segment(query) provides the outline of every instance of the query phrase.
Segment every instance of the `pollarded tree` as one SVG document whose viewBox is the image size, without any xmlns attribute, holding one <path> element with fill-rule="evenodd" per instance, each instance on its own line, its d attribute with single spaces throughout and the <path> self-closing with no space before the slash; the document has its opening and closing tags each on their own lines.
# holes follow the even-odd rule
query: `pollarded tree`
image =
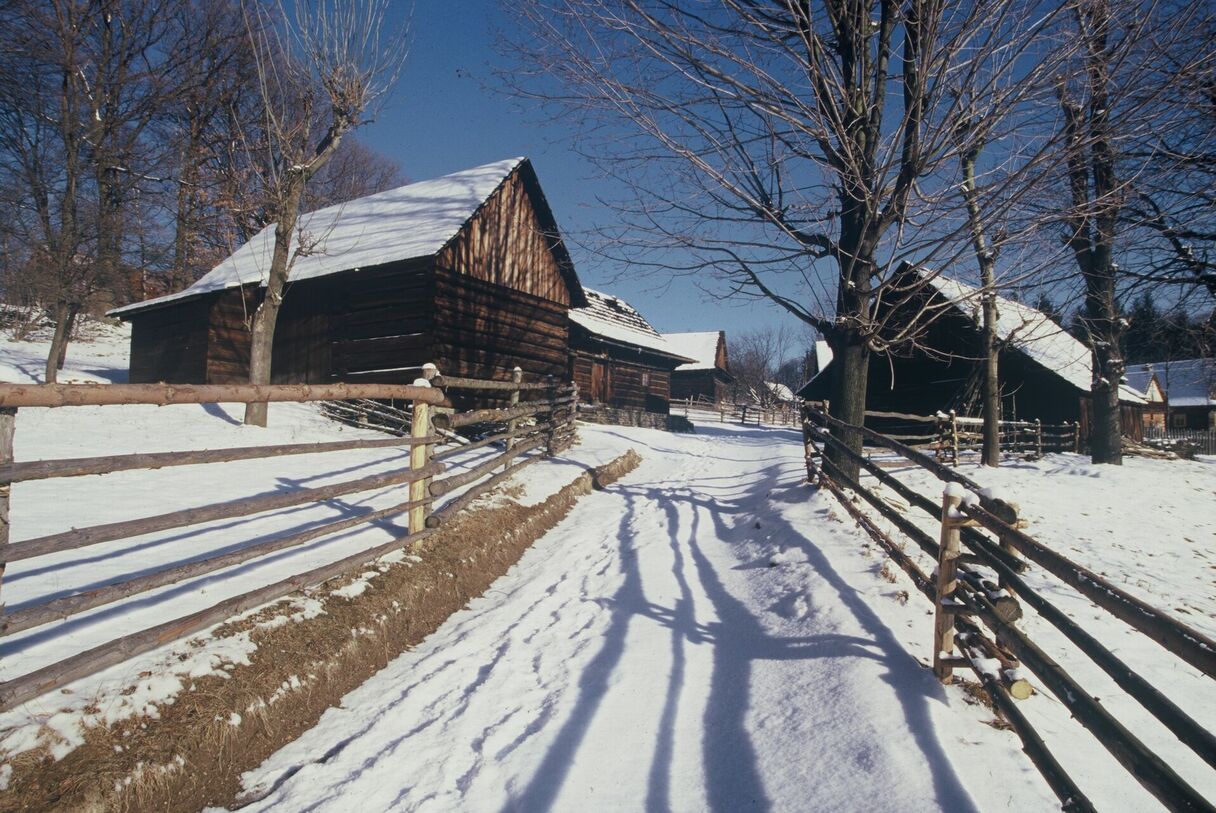
<svg viewBox="0 0 1216 813">
<path fill-rule="evenodd" d="M 264 296 L 253 315 L 251 333 L 250 384 L 269 384 L 275 327 L 294 259 L 300 252 L 310 250 L 311 239 L 301 239 L 297 226 L 307 185 L 335 155 L 347 134 L 369 119 L 376 106 L 395 83 L 405 58 L 405 25 L 391 26 L 388 0 L 300 0 L 292 16 L 273 21 L 250 20 L 249 31 L 254 38 L 264 146 L 271 159 L 264 164 L 259 183 L 265 209 L 275 225 L 275 239 Z M 251 403 L 246 406 L 245 424 L 266 426 L 267 404 Z"/>
<path fill-rule="evenodd" d="M 511 46 L 525 57 L 527 70 L 512 72 L 518 91 L 555 103 L 589 125 L 588 154 L 630 190 L 618 207 L 623 223 L 603 249 L 612 259 L 665 273 L 715 275 L 728 295 L 766 297 L 823 334 L 834 352 L 831 412 L 849 425 L 863 423 L 869 358 L 914 335 L 914 325 L 883 325 L 881 300 L 910 298 L 896 283 L 902 260 L 949 262 L 966 246 L 969 231 L 958 194 L 958 156 L 970 149 L 972 138 L 958 126 L 975 102 L 984 116 L 999 122 L 1038 88 L 1045 59 L 1055 58 L 1056 49 L 1040 44 L 1036 35 L 1055 20 L 1058 10 L 1009 0 L 948 3 L 938 0 L 731 0 L 710 4 L 607 0 L 527 0 L 520 6 L 527 38 Z M 1025 150 L 993 150 L 995 165 L 1016 157 L 1017 166 L 1035 166 Z M 856 475 L 856 465 L 834 452 L 838 469 Z M 992 173 L 1008 186 L 1018 172 Z M 860 448 L 860 433 L 847 432 L 849 445 Z"/>
</svg>

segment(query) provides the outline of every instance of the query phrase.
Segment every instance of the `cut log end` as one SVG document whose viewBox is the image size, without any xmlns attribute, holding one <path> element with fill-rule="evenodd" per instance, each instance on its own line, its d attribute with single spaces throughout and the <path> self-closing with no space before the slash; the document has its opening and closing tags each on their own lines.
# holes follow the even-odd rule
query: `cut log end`
<svg viewBox="0 0 1216 813">
<path fill-rule="evenodd" d="M 997 615 L 1002 621 L 1009 623 L 1014 623 L 1024 615 L 1020 602 L 1012 596 L 1006 595 L 1002 595 L 990 601 Z"/>
<path fill-rule="evenodd" d="M 1010 696 L 1017 700 L 1024 700 L 1029 698 L 1034 692 L 1033 688 L 1029 681 L 1022 679 L 1016 679 L 1008 683 L 1007 690 Z"/>
</svg>

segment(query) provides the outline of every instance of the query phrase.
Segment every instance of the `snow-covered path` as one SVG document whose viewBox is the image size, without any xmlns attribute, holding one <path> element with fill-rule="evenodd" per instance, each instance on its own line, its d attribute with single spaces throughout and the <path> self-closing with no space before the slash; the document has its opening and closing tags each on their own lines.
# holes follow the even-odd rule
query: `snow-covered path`
<svg viewBox="0 0 1216 813">
<path fill-rule="evenodd" d="M 1016 749 L 1016 739 L 979 723 L 986 715 L 939 686 L 904 643 L 928 640 L 928 605 L 901 605 L 894 585 L 878 577 L 881 559 L 865 556 L 857 530 L 839 521 L 830 503 L 802 485 L 801 443 L 795 432 L 707 425 L 692 437 L 641 430 L 584 427 L 585 442 L 637 447 L 644 464 L 616 485 L 585 498 L 504 577 L 412 652 L 404 654 L 326 714 L 317 726 L 245 777 L 247 789 L 267 794 L 255 808 L 295 810 L 902 810 L 1049 809 L 1053 800 Z"/>
</svg>

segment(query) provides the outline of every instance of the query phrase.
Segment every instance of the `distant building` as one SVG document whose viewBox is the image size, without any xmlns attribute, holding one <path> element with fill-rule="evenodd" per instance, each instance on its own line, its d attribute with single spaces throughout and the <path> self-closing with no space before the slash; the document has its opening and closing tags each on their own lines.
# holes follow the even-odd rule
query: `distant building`
<svg viewBox="0 0 1216 813">
<path fill-rule="evenodd" d="M 672 351 L 695 360 L 676 367 L 671 377 L 671 399 L 684 400 L 690 399 L 718 403 L 728 400 L 730 386 L 735 380 L 729 369 L 725 331 L 669 333 L 662 334 Z"/>
<path fill-rule="evenodd" d="M 931 313 L 926 329 L 911 346 L 897 347 L 889 356 L 875 356 L 870 360 L 867 387 L 867 409 L 929 415 L 940 411 L 979 416 L 983 376 L 981 289 L 924 269 L 905 268 L 902 273 L 910 276 L 898 286 L 912 293 L 903 301 L 885 306 L 891 309 L 881 316 L 891 325 L 903 325 Z M 999 357 L 1003 418 L 1041 420 L 1046 423 L 1080 422 L 1082 438 L 1087 438 L 1091 414 L 1091 354 L 1089 349 L 1039 310 L 999 295 L 997 333 L 1001 346 Z M 1147 397 L 1129 386 L 1121 383 L 1120 396 L 1124 433 L 1140 438 Z M 831 399 L 831 352 L 824 343 L 816 348 L 821 369 L 797 394 L 812 400 Z"/>
<path fill-rule="evenodd" d="M 516 365 L 532 378 L 568 372 L 568 311 L 587 301 L 530 161 L 520 157 L 393 189 L 303 215 L 297 233 L 297 248 L 302 235 L 308 249 L 296 256 L 275 330 L 272 371 L 274 383 L 369 382 L 412 382 L 422 365 L 434 361 L 446 375 L 504 379 Z M 275 240 L 272 224 L 188 289 L 114 310 L 110 313 L 132 323 L 131 382 L 226 383 L 247 381 L 251 340 L 249 321 L 262 299 Z"/>
<path fill-rule="evenodd" d="M 1165 421 L 1171 429 L 1216 429 L 1216 359 L 1204 358 L 1129 365 L 1127 375 L 1129 383 L 1155 387 L 1156 391 L 1164 402 L 1166 416 Z M 1149 391 L 1149 401 L 1154 399 L 1154 393 Z"/>
<path fill-rule="evenodd" d="M 580 400 L 589 403 L 653 413 L 669 414 L 671 393 L 670 386 L 672 372 L 680 365 L 694 361 L 691 357 L 680 354 L 628 303 L 612 295 L 585 289 L 587 306 L 570 310 L 570 375 L 579 388 Z"/>
<path fill-rule="evenodd" d="M 780 405 L 787 405 L 795 403 L 797 397 L 790 387 L 780 383 L 767 381 L 762 383 L 765 391 L 761 395 L 762 400 Z"/>
</svg>

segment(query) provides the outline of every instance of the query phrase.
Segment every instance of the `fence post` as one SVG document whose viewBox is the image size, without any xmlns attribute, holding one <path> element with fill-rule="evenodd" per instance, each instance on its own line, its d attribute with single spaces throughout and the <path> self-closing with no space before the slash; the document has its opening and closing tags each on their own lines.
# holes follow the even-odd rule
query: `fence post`
<svg viewBox="0 0 1216 813">
<path fill-rule="evenodd" d="M 10 515 L 11 483 L 7 481 L 0 481 L 0 587 L 5 571 L 10 532 Z M 13 442 L 17 409 L 11 408 L 0 408 L 0 464 L 9 464 L 13 462 Z M 4 611 L 3 595 L 0 595 L 0 614 Z"/>
<path fill-rule="evenodd" d="M 426 520 L 432 504 L 427 499 L 429 494 L 430 478 L 411 481 L 409 489 L 410 503 L 420 503 L 409 510 L 408 529 L 411 534 L 419 533 L 426 528 Z M 429 403 L 414 401 L 412 413 L 410 431 L 411 437 L 420 438 L 429 436 L 432 432 L 432 407 Z M 415 471 L 429 464 L 432 451 L 432 444 L 419 444 L 411 447 L 410 456 L 410 468 Z M 431 387 L 431 380 L 440 374 L 435 364 L 428 364 L 423 366 L 423 377 L 414 381 L 414 385 Z"/>
<path fill-rule="evenodd" d="M 954 594 L 957 588 L 957 560 L 960 554 L 960 517 L 958 509 L 961 502 L 961 486 L 950 482 L 943 491 L 939 556 L 936 585 L 934 636 L 933 670 L 939 681 L 949 684 L 952 679 L 952 665 L 950 661 L 954 651 L 954 625 L 955 614 L 952 606 Z"/>
<path fill-rule="evenodd" d="M 1043 454 L 1043 443 L 1042 424 L 1040 418 L 1036 418 L 1035 421 L 1036 445 L 1037 451 L 1037 456 L 1041 458 Z"/>
<path fill-rule="evenodd" d="M 510 419 L 507 423 L 507 430 L 509 435 L 506 441 L 506 449 L 508 452 L 515 446 L 515 434 L 518 424 L 518 419 Z M 520 399 L 520 390 L 518 386 L 510 391 L 509 400 L 509 407 L 514 407 L 518 406 Z M 517 385 L 522 382 L 522 369 L 517 365 L 512 372 L 512 382 Z M 509 459 L 504 465 L 504 472 L 510 465 Z"/>
<path fill-rule="evenodd" d="M 956 411 L 952 409 L 950 412 L 950 428 L 952 455 L 952 465 L 957 467 L 959 459 L 959 447 L 958 424 Z"/>
</svg>

